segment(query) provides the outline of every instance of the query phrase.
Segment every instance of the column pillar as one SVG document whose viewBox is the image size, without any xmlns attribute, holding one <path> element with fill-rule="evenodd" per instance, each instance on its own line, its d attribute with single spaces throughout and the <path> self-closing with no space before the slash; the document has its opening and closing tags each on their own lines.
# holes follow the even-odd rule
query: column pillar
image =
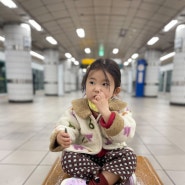
<svg viewBox="0 0 185 185">
<path fill-rule="evenodd" d="M 48 49 L 44 51 L 44 55 L 45 59 L 44 58 L 45 63 L 44 68 L 44 83 L 45 95 L 52 96 L 57 96 L 58 94 L 58 68 L 59 56 L 59 52 L 56 50 Z"/>
<path fill-rule="evenodd" d="M 137 68 L 136 70 L 137 66 L 137 62 L 135 58 L 133 61 L 132 59 L 131 66 L 131 73 L 132 77 L 131 86 L 132 89 L 131 92 L 134 97 L 136 90 L 136 74 Z"/>
<path fill-rule="evenodd" d="M 65 61 L 64 66 L 64 87 L 65 93 L 70 93 L 72 89 L 71 84 L 73 83 L 71 82 L 72 80 L 71 74 L 72 76 L 71 69 L 72 63 L 70 59 L 69 59 Z"/>
<path fill-rule="evenodd" d="M 73 64 L 71 67 L 71 91 L 75 91 L 79 88 L 77 86 L 79 78 L 78 74 L 78 70 L 79 70 L 78 66 L 77 66 Z"/>
<path fill-rule="evenodd" d="M 32 102 L 33 100 L 33 87 L 32 78 L 31 57 L 30 53 L 31 45 L 31 33 L 30 26 L 26 24 L 8 24 L 4 26 L 5 40 L 5 50 L 6 64 L 7 86 L 8 96 L 9 102 Z"/>
<path fill-rule="evenodd" d="M 58 96 L 63 96 L 64 94 L 64 61 L 60 61 L 59 65 L 58 66 Z"/>
<path fill-rule="evenodd" d="M 157 97 L 158 93 L 159 83 L 159 68 L 161 52 L 160 51 L 152 50 L 147 50 L 145 54 L 145 58 L 147 62 L 145 77 L 144 95 L 144 96 L 153 97 Z"/>
<path fill-rule="evenodd" d="M 123 84 L 121 84 L 123 92 L 128 92 L 128 69 L 125 67 L 124 66 L 121 76 L 121 83 Z"/>
<path fill-rule="evenodd" d="M 175 39 L 175 44 L 174 48 L 176 53 L 174 57 L 173 62 L 174 68 L 173 66 L 172 80 L 171 89 L 170 100 L 170 104 L 185 105 L 185 24 L 181 25 L 180 25 L 176 28 Z"/>
</svg>

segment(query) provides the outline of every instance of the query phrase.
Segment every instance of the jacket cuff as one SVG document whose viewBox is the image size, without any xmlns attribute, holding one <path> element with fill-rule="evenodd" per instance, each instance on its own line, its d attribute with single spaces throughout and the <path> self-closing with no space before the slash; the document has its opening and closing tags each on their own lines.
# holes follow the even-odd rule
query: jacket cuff
<svg viewBox="0 0 185 185">
<path fill-rule="evenodd" d="M 101 117 L 100 121 L 100 125 L 103 127 L 108 129 L 108 127 L 109 129 L 112 124 L 115 118 L 115 114 L 116 116 L 115 112 L 112 112 L 107 123 L 106 123 L 102 117 Z"/>
</svg>

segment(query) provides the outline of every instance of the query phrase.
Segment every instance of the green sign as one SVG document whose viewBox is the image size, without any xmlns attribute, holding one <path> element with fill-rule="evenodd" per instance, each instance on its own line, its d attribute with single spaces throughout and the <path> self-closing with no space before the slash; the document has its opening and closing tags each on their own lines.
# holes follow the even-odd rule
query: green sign
<svg viewBox="0 0 185 185">
<path fill-rule="evenodd" d="M 104 56 L 104 46 L 101 44 L 100 44 L 98 53 L 100 57 Z"/>
</svg>

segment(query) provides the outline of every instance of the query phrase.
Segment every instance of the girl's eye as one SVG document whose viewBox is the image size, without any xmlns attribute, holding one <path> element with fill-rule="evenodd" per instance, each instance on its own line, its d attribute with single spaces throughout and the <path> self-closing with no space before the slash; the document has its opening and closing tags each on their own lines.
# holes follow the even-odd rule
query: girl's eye
<svg viewBox="0 0 185 185">
<path fill-rule="evenodd" d="M 104 85 L 102 86 L 108 87 L 109 85 L 110 84 L 106 82 L 102 84 Z"/>
<path fill-rule="evenodd" d="M 95 83 L 93 81 L 89 81 L 89 83 L 93 85 Z"/>
</svg>

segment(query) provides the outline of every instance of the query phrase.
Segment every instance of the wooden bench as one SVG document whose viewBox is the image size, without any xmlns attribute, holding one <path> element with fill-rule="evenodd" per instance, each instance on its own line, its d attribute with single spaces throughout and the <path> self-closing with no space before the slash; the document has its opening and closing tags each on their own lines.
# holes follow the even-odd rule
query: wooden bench
<svg viewBox="0 0 185 185">
<path fill-rule="evenodd" d="M 137 163 L 136 174 L 137 180 L 139 185 L 163 185 L 163 184 L 156 172 L 147 158 L 142 156 L 137 156 Z M 47 176 L 44 181 L 42 185 L 60 185 L 63 179 L 67 177 L 67 175 L 62 171 L 60 159 L 58 157 L 57 159 L 53 165 Z"/>
</svg>

